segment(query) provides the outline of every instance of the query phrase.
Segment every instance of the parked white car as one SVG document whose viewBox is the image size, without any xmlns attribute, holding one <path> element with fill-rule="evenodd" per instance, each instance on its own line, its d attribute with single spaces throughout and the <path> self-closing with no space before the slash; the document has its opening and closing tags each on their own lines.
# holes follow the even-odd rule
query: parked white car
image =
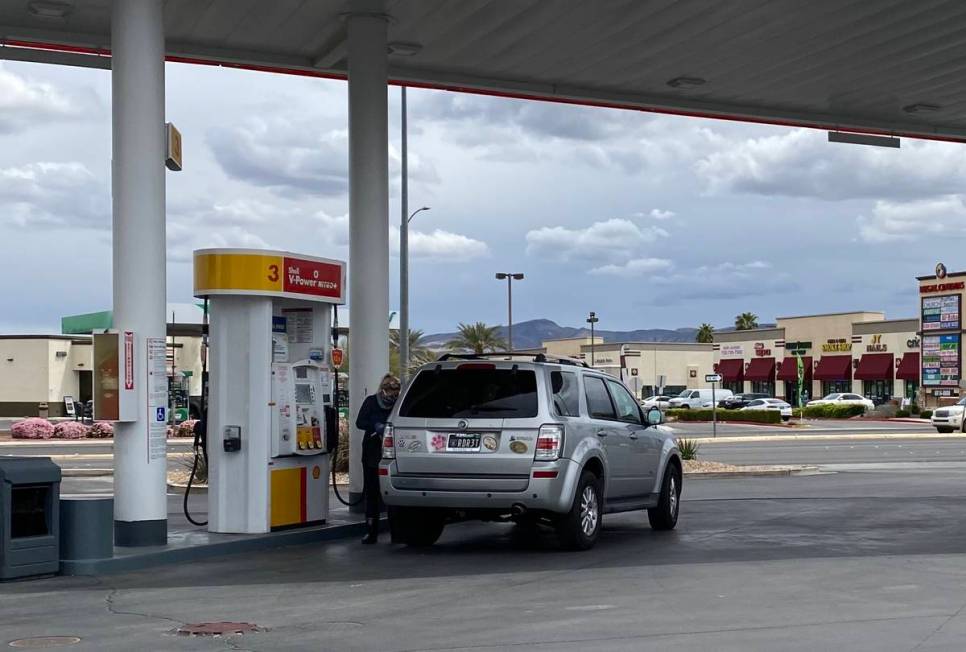
<svg viewBox="0 0 966 652">
<path fill-rule="evenodd" d="M 828 405 L 861 405 L 865 407 L 866 411 L 872 411 L 875 407 L 874 402 L 855 393 L 832 393 L 820 399 L 809 401 L 805 407 Z"/>
<path fill-rule="evenodd" d="M 954 405 L 938 408 L 934 411 L 931 419 L 932 425 L 936 428 L 939 433 L 950 433 L 956 430 L 966 432 L 964 420 L 964 416 L 966 416 L 966 398 L 964 398 Z"/>
<path fill-rule="evenodd" d="M 724 389 L 715 389 L 713 398 L 711 388 L 705 389 L 688 389 L 683 391 L 677 396 L 671 399 L 668 407 L 671 409 L 694 409 L 701 408 L 706 406 L 710 407 L 713 400 L 719 400 L 733 396 L 733 391 Z"/>
<path fill-rule="evenodd" d="M 652 396 L 642 400 L 641 403 L 642 407 L 646 410 L 653 407 L 657 407 L 662 410 L 668 409 L 671 397 L 663 395 L 659 395 L 655 396 Z"/>
<path fill-rule="evenodd" d="M 756 399 L 752 401 L 746 406 L 740 409 L 741 411 L 754 410 L 773 410 L 780 411 L 781 418 L 786 421 L 792 418 L 792 406 L 788 403 L 780 399 L 770 398 L 764 399 Z"/>
</svg>

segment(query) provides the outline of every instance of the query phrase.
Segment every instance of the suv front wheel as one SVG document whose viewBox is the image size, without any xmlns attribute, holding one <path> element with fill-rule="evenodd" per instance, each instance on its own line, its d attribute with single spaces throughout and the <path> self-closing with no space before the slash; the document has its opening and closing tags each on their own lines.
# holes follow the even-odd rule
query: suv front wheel
<svg viewBox="0 0 966 652">
<path fill-rule="evenodd" d="M 584 471 L 581 476 L 570 511 L 565 515 L 561 517 L 556 526 L 557 533 L 563 546 L 571 550 L 587 550 L 595 545 L 602 525 L 602 482 L 595 474 L 589 471 Z"/>
<path fill-rule="evenodd" d="M 665 472 L 658 504 L 655 508 L 648 509 L 648 520 L 653 530 L 672 530 L 676 525 L 678 518 L 680 504 L 681 482 L 681 472 L 675 464 L 669 464 Z"/>
</svg>

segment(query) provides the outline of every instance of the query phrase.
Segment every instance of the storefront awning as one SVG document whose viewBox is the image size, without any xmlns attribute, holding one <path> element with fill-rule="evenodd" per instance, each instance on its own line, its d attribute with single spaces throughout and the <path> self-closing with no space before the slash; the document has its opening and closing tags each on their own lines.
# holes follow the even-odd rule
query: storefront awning
<svg viewBox="0 0 966 652">
<path fill-rule="evenodd" d="M 816 380 L 827 381 L 846 381 L 852 379 L 852 357 L 849 355 L 840 355 L 838 356 L 825 356 L 821 357 L 815 370 L 813 376 Z"/>
<path fill-rule="evenodd" d="M 895 357 L 890 353 L 865 353 L 859 360 L 859 365 L 855 372 L 855 376 L 856 380 L 891 380 L 894 378 L 893 373 L 893 365 L 895 365 Z"/>
<path fill-rule="evenodd" d="M 775 358 L 753 358 L 750 362 L 745 372 L 745 380 L 751 381 L 768 382 L 774 381 L 775 377 Z"/>
<path fill-rule="evenodd" d="M 862 354 L 857 368 L 854 377 L 859 380 L 892 380 L 894 377 L 894 355 L 891 353 L 878 353 L 874 354 Z"/>
<path fill-rule="evenodd" d="M 777 374 L 777 380 L 782 381 L 796 383 L 798 379 L 797 366 L 797 361 L 796 357 L 785 357 Z M 804 376 L 804 382 L 808 385 L 812 380 L 812 370 L 813 360 L 811 356 L 802 356 Z"/>
<path fill-rule="evenodd" d="M 726 359 L 720 360 L 716 366 L 716 371 L 721 375 L 724 382 L 742 382 L 744 379 L 744 359 Z"/>
<path fill-rule="evenodd" d="M 903 355 L 900 361 L 896 374 L 897 379 L 909 381 L 919 381 L 920 377 L 920 354 L 917 352 L 908 352 Z"/>
</svg>

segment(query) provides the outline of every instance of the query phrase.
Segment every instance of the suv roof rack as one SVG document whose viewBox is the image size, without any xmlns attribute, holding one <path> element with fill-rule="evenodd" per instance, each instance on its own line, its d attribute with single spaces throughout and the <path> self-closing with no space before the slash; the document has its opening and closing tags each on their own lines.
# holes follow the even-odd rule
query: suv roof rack
<svg viewBox="0 0 966 652">
<path fill-rule="evenodd" d="M 515 358 L 532 358 L 533 362 L 540 363 L 549 363 L 576 366 L 580 366 L 586 368 L 591 368 L 584 361 L 573 358 L 562 356 L 549 356 L 543 353 L 501 352 L 493 352 L 489 353 L 471 353 L 465 354 L 447 353 L 439 357 L 437 361 L 460 360 L 471 360 L 490 359 L 495 358 L 509 360 Z"/>
</svg>

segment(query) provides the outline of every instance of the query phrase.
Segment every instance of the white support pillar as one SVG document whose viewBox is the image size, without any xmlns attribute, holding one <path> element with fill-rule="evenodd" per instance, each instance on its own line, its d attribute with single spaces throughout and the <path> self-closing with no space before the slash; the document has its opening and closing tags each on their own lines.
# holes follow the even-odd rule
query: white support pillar
<svg viewBox="0 0 966 652">
<path fill-rule="evenodd" d="M 361 432 L 354 428 L 355 418 L 365 397 L 377 390 L 379 380 L 388 371 L 389 255 L 388 193 L 388 98 L 387 17 L 380 13 L 380 3 L 360 3 L 353 6 L 356 12 L 347 17 L 350 187 L 350 256 L 349 261 L 350 359 L 350 500 L 358 500 L 363 490 L 361 462 Z M 364 507 L 360 504 L 353 509 L 360 511 Z"/>
<path fill-rule="evenodd" d="M 165 544 L 167 539 L 166 458 L 155 450 L 153 459 L 148 447 L 149 419 L 146 388 L 148 338 L 166 338 L 165 306 L 166 296 L 164 130 L 164 44 L 162 0 L 114 0 L 111 19 L 113 159 L 112 164 L 113 218 L 113 321 L 115 329 L 134 332 L 135 387 L 139 403 L 137 421 L 117 424 L 114 437 L 115 543 L 129 546 Z"/>
</svg>

